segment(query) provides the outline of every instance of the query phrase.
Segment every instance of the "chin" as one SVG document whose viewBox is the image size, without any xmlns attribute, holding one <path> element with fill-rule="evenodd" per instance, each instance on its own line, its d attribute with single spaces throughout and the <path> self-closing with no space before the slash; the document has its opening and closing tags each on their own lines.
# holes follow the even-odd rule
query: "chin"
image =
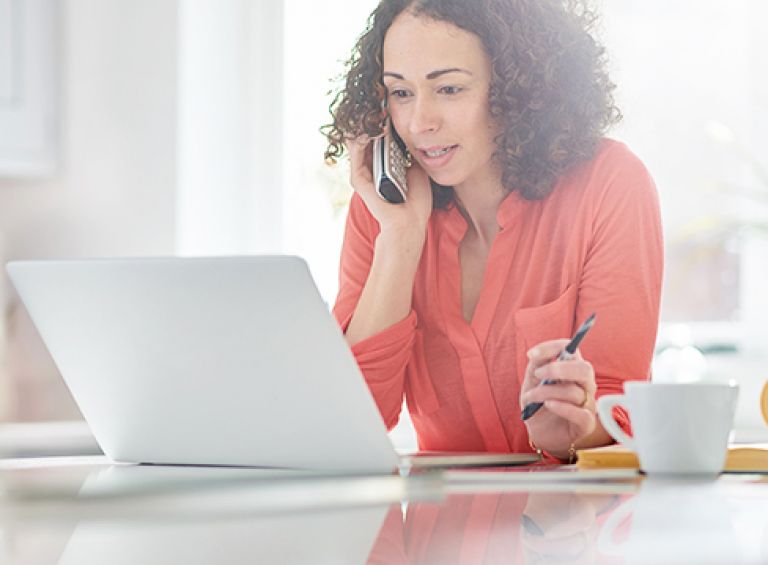
<svg viewBox="0 0 768 565">
<path fill-rule="evenodd" d="M 446 187 L 453 187 L 462 182 L 462 178 L 455 174 L 451 175 L 444 172 L 438 172 L 436 173 L 428 173 L 431 180 L 440 185 Z"/>
</svg>

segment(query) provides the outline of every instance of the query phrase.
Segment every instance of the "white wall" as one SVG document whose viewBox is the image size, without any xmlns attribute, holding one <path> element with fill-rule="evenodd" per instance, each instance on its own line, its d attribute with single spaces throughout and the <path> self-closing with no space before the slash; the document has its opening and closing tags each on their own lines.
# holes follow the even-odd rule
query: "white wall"
<svg viewBox="0 0 768 565">
<path fill-rule="evenodd" d="M 175 217 L 177 93 L 177 1 L 168 0 L 62 0 L 59 4 L 59 68 L 61 151 L 59 172 L 53 177 L 35 180 L 0 179 L 0 235 L 2 259 L 169 254 L 174 253 Z M 42 366 L 19 368 L 23 380 L 10 388 L 1 372 L 0 381 L 0 417 L 14 417 L 16 411 L 28 407 L 27 418 L 67 416 L 73 413 L 72 404 L 42 401 L 38 393 L 57 391 L 67 397 L 54 368 L 43 355 Z M 18 350 L 19 344 L 12 342 L 0 370 L 7 369 L 7 363 L 23 364 L 28 357 Z M 11 322 L 18 333 L 29 336 L 28 321 L 17 313 Z M 38 345 L 23 345 L 38 351 Z"/>
</svg>

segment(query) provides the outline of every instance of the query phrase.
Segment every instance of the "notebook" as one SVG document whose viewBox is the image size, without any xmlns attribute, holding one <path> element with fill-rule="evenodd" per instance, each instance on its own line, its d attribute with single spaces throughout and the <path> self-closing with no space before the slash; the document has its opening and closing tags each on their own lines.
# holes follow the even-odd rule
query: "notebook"
<svg viewBox="0 0 768 565">
<path fill-rule="evenodd" d="M 375 403 L 340 330 L 317 291 L 305 261 L 292 255 L 206 258 L 149 258 L 10 262 L 7 271 L 103 452 L 114 461 L 166 464 L 227 465 L 305 469 L 350 473 L 387 473 L 411 463 L 397 456 Z M 535 454 L 510 454 L 507 465 L 537 461 Z"/>
<path fill-rule="evenodd" d="M 634 451 L 620 444 L 603 447 L 577 450 L 577 467 L 581 469 L 614 468 L 639 468 L 639 461 Z M 725 466 L 725 472 L 739 472 L 768 473 L 768 444 L 732 444 L 728 449 Z"/>
</svg>

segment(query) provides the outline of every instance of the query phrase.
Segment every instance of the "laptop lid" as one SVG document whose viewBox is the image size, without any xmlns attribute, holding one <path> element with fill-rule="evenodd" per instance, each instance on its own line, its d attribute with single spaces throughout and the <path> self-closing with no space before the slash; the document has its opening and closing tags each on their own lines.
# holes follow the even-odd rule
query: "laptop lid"
<svg viewBox="0 0 768 565">
<path fill-rule="evenodd" d="M 341 332 L 318 293 L 304 260 L 289 255 L 205 258 L 156 258 L 9 262 L 7 270 L 73 396 L 105 454 L 117 461 L 154 463 L 262 466 L 354 472 L 391 472 L 399 464 L 382 419 Z"/>
</svg>

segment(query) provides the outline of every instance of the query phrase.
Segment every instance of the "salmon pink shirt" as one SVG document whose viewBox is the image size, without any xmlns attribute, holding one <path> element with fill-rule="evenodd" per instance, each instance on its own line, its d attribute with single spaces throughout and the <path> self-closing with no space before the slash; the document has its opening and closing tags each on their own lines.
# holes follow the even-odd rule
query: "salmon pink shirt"
<svg viewBox="0 0 768 565">
<path fill-rule="evenodd" d="M 597 321 L 579 349 L 595 370 L 598 396 L 623 392 L 624 381 L 648 379 L 658 322 L 663 263 L 663 245 L 658 199 L 653 180 L 639 159 L 618 141 L 602 140 L 595 157 L 560 178 L 551 194 L 542 200 L 528 201 L 513 191 L 501 203 L 497 216 L 500 229 L 490 250 L 479 299 L 470 324 L 462 316 L 459 246 L 469 226 L 456 206 L 432 212 L 413 288 L 412 309 L 408 317 L 352 346 L 352 350 L 389 430 L 396 425 L 405 397 L 421 450 L 512 452 L 530 451 L 526 429 L 520 417 L 519 394 L 527 363 L 526 351 L 542 341 L 569 337 L 590 313 L 597 313 Z M 350 204 L 340 265 L 340 287 L 333 313 L 344 331 L 348 326 L 369 273 L 379 225 L 356 194 Z"/>
</svg>

